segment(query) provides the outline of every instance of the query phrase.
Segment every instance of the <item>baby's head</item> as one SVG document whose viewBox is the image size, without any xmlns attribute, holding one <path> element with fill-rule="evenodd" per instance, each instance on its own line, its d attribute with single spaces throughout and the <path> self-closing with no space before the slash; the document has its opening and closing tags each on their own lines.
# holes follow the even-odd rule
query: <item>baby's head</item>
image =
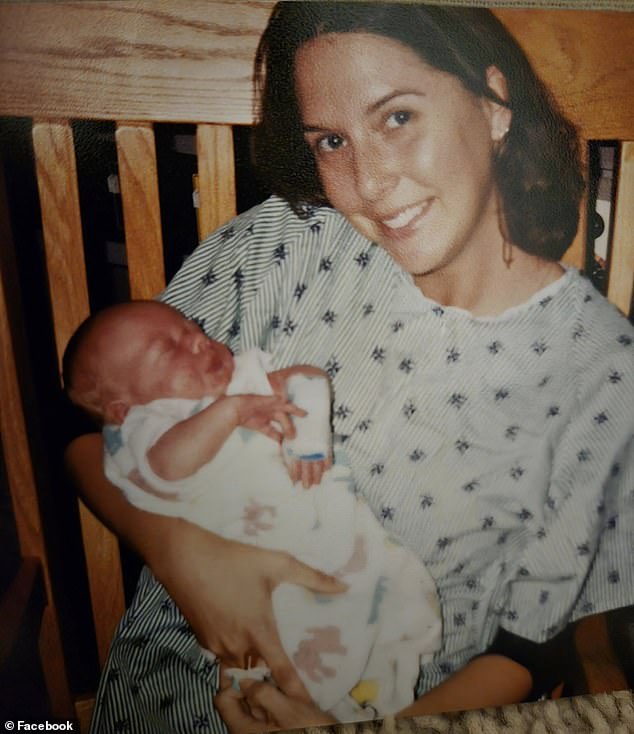
<svg viewBox="0 0 634 734">
<path fill-rule="evenodd" d="M 158 301 L 133 301 L 108 308 L 87 319 L 72 336 L 64 354 L 63 365 L 64 386 L 71 400 L 101 423 L 121 424 L 130 407 L 161 398 L 186 398 L 199 399 L 205 396 L 217 397 L 225 392 L 233 372 L 233 355 L 226 346 L 207 337 L 198 325 L 184 317 L 179 311 Z"/>
</svg>

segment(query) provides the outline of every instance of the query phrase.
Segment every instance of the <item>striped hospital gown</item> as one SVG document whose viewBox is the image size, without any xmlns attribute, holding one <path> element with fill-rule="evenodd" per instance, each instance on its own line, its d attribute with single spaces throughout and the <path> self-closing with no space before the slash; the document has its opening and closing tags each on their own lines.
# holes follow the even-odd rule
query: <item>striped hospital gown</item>
<svg viewBox="0 0 634 734">
<path fill-rule="evenodd" d="M 162 296 L 237 352 L 256 345 L 274 354 L 276 367 L 303 362 L 323 367 L 333 379 L 333 429 L 345 439 L 357 484 L 380 521 L 418 554 L 437 583 L 443 615 L 443 647 L 421 671 L 418 692 L 431 688 L 488 646 L 499 627 L 538 642 L 550 637 L 572 620 L 587 614 L 634 603 L 634 454 L 633 445 L 634 371 L 632 326 L 573 268 L 522 305 L 495 317 L 479 317 L 428 300 L 382 249 L 364 239 L 334 210 L 307 208 L 300 217 L 275 196 L 212 234 L 190 257 Z M 135 598 L 117 633 L 99 691 L 92 732 L 199 732 L 224 730 L 211 702 L 218 671 L 201 654 L 188 626 L 165 591 L 145 569 Z"/>
</svg>

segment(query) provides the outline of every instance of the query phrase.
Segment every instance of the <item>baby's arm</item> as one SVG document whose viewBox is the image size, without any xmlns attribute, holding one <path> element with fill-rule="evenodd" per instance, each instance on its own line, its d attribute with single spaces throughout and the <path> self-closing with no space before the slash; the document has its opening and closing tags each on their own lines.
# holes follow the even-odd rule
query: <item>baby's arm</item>
<svg viewBox="0 0 634 734">
<path fill-rule="evenodd" d="M 290 400 L 299 407 L 304 409 L 308 415 L 294 419 L 297 435 L 287 437 L 283 444 L 283 456 L 293 482 L 301 481 L 304 489 L 320 483 L 323 475 L 332 465 L 332 438 L 330 422 L 330 408 L 331 396 L 330 383 L 327 373 L 320 369 L 309 365 L 298 365 L 267 374 L 275 394 Z"/>
<path fill-rule="evenodd" d="M 163 479 L 173 481 L 188 477 L 214 458 L 231 433 L 239 426 L 258 431 L 278 441 L 295 435 L 295 430 L 289 415 L 302 416 L 306 413 L 281 396 L 264 396 L 247 394 L 221 397 L 199 412 L 175 425 L 163 434 L 148 451 L 147 456 L 150 469 Z M 279 426 L 279 430 L 272 425 L 272 420 Z"/>
</svg>

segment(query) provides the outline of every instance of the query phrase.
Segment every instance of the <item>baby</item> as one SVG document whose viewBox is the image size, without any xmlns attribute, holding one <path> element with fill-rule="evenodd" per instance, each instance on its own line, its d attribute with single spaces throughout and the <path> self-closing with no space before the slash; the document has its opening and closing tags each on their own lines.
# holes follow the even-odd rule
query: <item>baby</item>
<svg viewBox="0 0 634 734">
<path fill-rule="evenodd" d="M 440 645 L 441 622 L 434 582 L 416 556 L 390 537 L 355 490 L 348 465 L 338 450 L 333 464 L 330 425 L 330 386 L 326 373 L 311 366 L 296 366 L 270 372 L 270 356 L 255 348 L 235 357 L 226 346 L 207 337 L 200 328 L 177 311 L 158 301 L 137 301 L 108 308 L 82 324 L 70 341 L 64 356 L 64 384 L 71 399 L 103 424 L 106 474 L 134 505 L 151 512 L 182 517 L 230 539 L 288 552 L 305 563 L 342 579 L 349 587 L 342 595 L 322 596 L 292 584 L 282 584 L 273 591 L 273 606 L 282 644 L 315 702 L 342 721 L 360 720 L 395 712 L 412 702 L 420 666 Z"/>
</svg>

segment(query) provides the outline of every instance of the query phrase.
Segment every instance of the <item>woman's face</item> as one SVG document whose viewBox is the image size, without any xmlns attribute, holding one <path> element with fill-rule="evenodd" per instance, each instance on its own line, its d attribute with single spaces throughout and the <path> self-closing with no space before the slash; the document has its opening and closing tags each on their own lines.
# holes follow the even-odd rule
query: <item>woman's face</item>
<svg viewBox="0 0 634 734">
<path fill-rule="evenodd" d="M 491 165 L 494 142 L 502 138 L 510 122 L 509 110 L 468 92 L 457 79 L 426 64 L 413 50 L 393 39 L 364 32 L 325 34 L 308 42 L 297 52 L 295 72 L 296 89 L 306 140 L 314 154 L 326 198 L 365 236 L 383 246 L 405 270 L 414 275 L 424 275 L 461 261 L 470 262 L 468 255 L 482 257 L 481 244 L 494 240 L 497 248 L 501 240 L 495 188 Z M 491 66 L 488 83 L 503 97 L 503 77 Z"/>
</svg>

